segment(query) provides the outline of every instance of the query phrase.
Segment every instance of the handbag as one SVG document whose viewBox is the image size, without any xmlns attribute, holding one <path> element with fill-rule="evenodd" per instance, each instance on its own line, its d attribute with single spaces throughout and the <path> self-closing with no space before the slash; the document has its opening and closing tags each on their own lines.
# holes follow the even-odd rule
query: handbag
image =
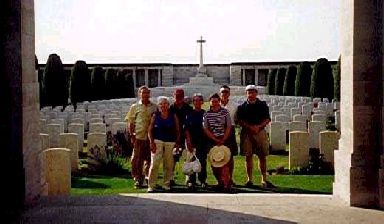
<svg viewBox="0 0 384 224">
<path fill-rule="evenodd" d="M 201 172 L 201 164 L 199 160 L 196 156 L 195 153 L 190 160 L 185 162 L 183 165 L 183 166 L 182 170 L 185 175 L 190 175 L 194 173 L 198 173 Z"/>
</svg>

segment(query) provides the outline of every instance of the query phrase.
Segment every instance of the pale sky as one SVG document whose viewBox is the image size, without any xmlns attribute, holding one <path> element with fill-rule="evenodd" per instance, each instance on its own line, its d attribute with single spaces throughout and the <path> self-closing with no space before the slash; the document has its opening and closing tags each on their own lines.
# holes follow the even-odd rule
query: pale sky
<svg viewBox="0 0 384 224">
<path fill-rule="evenodd" d="M 196 41 L 202 35 L 206 42 L 204 46 L 204 63 L 256 62 L 269 61 L 292 61 L 315 60 L 323 56 L 331 60 L 337 60 L 340 53 L 340 0 L 334 0 L 35 0 L 36 54 L 40 63 L 45 63 L 50 53 L 57 53 L 64 63 L 73 63 L 77 60 L 84 60 L 88 63 L 198 63 L 199 49 Z"/>
</svg>

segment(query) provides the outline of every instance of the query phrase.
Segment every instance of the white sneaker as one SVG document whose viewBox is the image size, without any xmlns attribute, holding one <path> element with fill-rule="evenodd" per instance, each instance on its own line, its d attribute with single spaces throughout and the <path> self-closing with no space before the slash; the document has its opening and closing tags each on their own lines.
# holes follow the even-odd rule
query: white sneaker
<svg viewBox="0 0 384 224">
<path fill-rule="evenodd" d="M 147 192 L 149 193 L 153 193 L 154 191 L 154 189 L 150 187 L 148 187 Z"/>
</svg>

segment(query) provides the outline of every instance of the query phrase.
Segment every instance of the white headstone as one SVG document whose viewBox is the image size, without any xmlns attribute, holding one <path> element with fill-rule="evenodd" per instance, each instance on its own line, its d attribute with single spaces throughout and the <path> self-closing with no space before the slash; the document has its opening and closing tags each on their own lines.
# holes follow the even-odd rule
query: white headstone
<svg viewBox="0 0 384 224">
<path fill-rule="evenodd" d="M 294 115 L 293 117 L 293 121 L 296 121 L 305 122 L 306 124 L 307 120 L 307 116 L 305 115 L 297 114 L 299 115 Z"/>
<path fill-rule="evenodd" d="M 330 163 L 334 164 L 334 150 L 337 150 L 338 148 L 339 133 L 335 131 L 323 131 L 321 132 L 320 133 L 320 153 L 324 154 L 325 161 L 332 162 Z"/>
<path fill-rule="evenodd" d="M 107 131 L 112 131 L 112 127 L 114 123 L 123 121 L 119 118 L 113 117 L 115 118 L 109 118 L 107 125 Z"/>
<path fill-rule="evenodd" d="M 91 118 L 89 121 L 90 125 L 92 123 L 103 123 L 103 119 L 101 118 Z"/>
<path fill-rule="evenodd" d="M 271 128 L 270 133 L 270 138 L 271 150 L 274 151 L 279 151 L 284 150 L 285 152 L 286 146 L 286 132 L 284 127 L 284 123 L 280 122 L 271 122 L 270 125 Z"/>
<path fill-rule="evenodd" d="M 88 134 L 88 141 L 87 145 L 88 151 L 88 169 L 92 171 L 96 169 L 100 164 L 101 161 L 106 160 L 107 155 L 106 154 L 105 148 L 107 143 L 106 140 L 106 134 L 104 133 L 92 133 Z"/>
<path fill-rule="evenodd" d="M 299 108 L 291 108 L 290 111 L 290 116 L 292 120 L 293 118 L 293 116 L 297 114 L 301 114 L 301 109 Z"/>
<path fill-rule="evenodd" d="M 326 125 L 324 122 L 316 121 L 310 121 L 312 122 L 308 122 L 308 129 L 310 140 L 310 148 L 319 148 L 319 136 L 320 132 L 326 130 Z"/>
<path fill-rule="evenodd" d="M 63 133 L 65 132 L 65 126 L 64 122 L 65 123 L 64 119 L 60 118 L 55 118 L 57 119 L 51 119 L 49 124 L 59 124 L 61 128 L 60 130 L 62 134 Z"/>
<path fill-rule="evenodd" d="M 306 122 L 297 121 L 293 121 L 289 123 L 289 130 L 290 132 L 295 131 L 300 131 L 307 132 L 307 126 Z"/>
<path fill-rule="evenodd" d="M 270 112 L 271 117 L 271 121 L 275 121 L 275 117 L 278 115 L 283 114 L 283 112 L 279 111 L 274 111 L 274 110 Z"/>
<path fill-rule="evenodd" d="M 309 119 L 311 115 L 312 109 L 313 108 L 312 104 L 305 104 L 303 105 L 302 106 L 302 114 L 304 115 Z"/>
<path fill-rule="evenodd" d="M 84 151 L 83 146 L 84 148 L 84 125 L 79 123 L 70 123 L 68 127 L 68 132 L 71 133 L 76 133 L 78 138 L 78 149 L 81 153 L 82 152 Z"/>
<path fill-rule="evenodd" d="M 59 124 L 48 124 L 47 127 L 47 131 L 49 136 L 50 148 L 54 148 L 59 147 L 59 135 L 64 132 L 61 130 L 63 129 L 61 125 Z"/>
<path fill-rule="evenodd" d="M 112 125 L 112 132 L 113 136 L 115 133 L 116 135 L 118 131 L 125 132 L 127 127 L 127 123 L 125 122 L 114 122 Z"/>
<path fill-rule="evenodd" d="M 79 152 L 78 145 L 78 135 L 75 133 L 61 133 L 59 137 L 59 147 L 64 148 L 70 149 L 71 170 L 73 172 L 77 171 L 79 168 L 79 163 L 78 150 Z"/>
<path fill-rule="evenodd" d="M 65 148 L 50 148 L 43 151 L 43 155 L 45 162 L 44 161 L 45 168 L 42 169 L 45 170 L 45 179 L 47 183 L 47 192 L 42 193 L 51 196 L 69 196 L 71 188 L 71 171 L 70 154 L 70 150 Z"/>
<path fill-rule="evenodd" d="M 106 133 L 106 125 L 103 123 L 90 123 L 89 133 Z"/>
<path fill-rule="evenodd" d="M 302 168 L 308 166 L 309 158 L 309 132 L 294 131 L 289 133 L 289 169 L 295 168 L 296 167 L 300 167 Z"/>
<path fill-rule="evenodd" d="M 313 114 L 312 117 L 311 121 L 318 121 L 326 123 L 327 119 L 327 116 L 324 114 Z"/>
</svg>

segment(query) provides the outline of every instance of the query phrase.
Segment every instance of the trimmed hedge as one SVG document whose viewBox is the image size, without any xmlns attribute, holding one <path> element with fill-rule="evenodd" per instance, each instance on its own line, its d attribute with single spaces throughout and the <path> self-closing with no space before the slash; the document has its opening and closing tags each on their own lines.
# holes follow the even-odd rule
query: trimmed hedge
<svg viewBox="0 0 384 224">
<path fill-rule="evenodd" d="M 332 68 L 329 62 L 326 58 L 321 58 L 316 61 L 316 62 L 314 66 L 313 73 L 311 79 L 311 86 L 310 93 L 312 98 L 318 97 L 321 98 L 327 98 L 330 102 L 334 96 L 334 82 L 333 77 Z"/>
<path fill-rule="evenodd" d="M 277 74 L 275 78 L 275 95 L 279 95 L 282 96 L 283 94 L 283 90 L 284 82 L 286 74 L 287 69 L 282 67 L 283 68 L 279 68 Z"/>
<path fill-rule="evenodd" d="M 309 62 L 302 62 L 298 67 L 298 71 L 296 76 L 295 85 L 295 96 L 310 96 L 310 93 L 311 79 L 312 70 L 311 66 Z"/>
<path fill-rule="evenodd" d="M 336 70 L 334 74 L 334 99 L 340 102 L 340 87 L 341 71 L 341 56 L 339 56 L 338 61 L 336 66 Z"/>
<path fill-rule="evenodd" d="M 43 105 L 52 106 L 53 108 L 57 106 L 62 105 L 64 109 L 68 102 L 68 81 L 66 77 L 64 72 L 64 68 L 62 62 L 60 58 L 57 54 L 50 54 L 47 60 L 42 79 L 43 79 L 43 84 L 42 86 L 44 94 L 44 100 Z"/>
<path fill-rule="evenodd" d="M 79 60 L 74 65 L 72 69 L 71 78 L 70 92 L 71 102 L 74 106 L 76 110 L 76 107 L 77 103 L 86 101 L 90 100 L 90 89 L 91 91 L 90 72 L 88 66 L 85 61 Z"/>
<path fill-rule="evenodd" d="M 110 68 L 105 71 L 106 88 L 106 94 L 105 92 L 106 99 L 112 99 L 116 97 L 116 87 L 117 71 L 118 70 Z"/>
<path fill-rule="evenodd" d="M 295 81 L 297 73 L 297 69 L 296 66 L 292 65 L 290 66 L 289 66 L 285 77 L 283 89 L 283 95 L 286 96 L 294 96 L 295 92 Z"/>
<path fill-rule="evenodd" d="M 275 79 L 278 69 L 270 69 L 268 74 L 267 85 L 267 93 L 270 95 L 275 95 Z"/>
<path fill-rule="evenodd" d="M 92 91 L 91 98 L 93 100 L 102 100 L 106 98 L 105 95 L 106 86 L 105 75 L 105 71 L 102 67 L 98 66 L 97 66 L 92 69 L 91 78 L 91 93 Z"/>
</svg>

